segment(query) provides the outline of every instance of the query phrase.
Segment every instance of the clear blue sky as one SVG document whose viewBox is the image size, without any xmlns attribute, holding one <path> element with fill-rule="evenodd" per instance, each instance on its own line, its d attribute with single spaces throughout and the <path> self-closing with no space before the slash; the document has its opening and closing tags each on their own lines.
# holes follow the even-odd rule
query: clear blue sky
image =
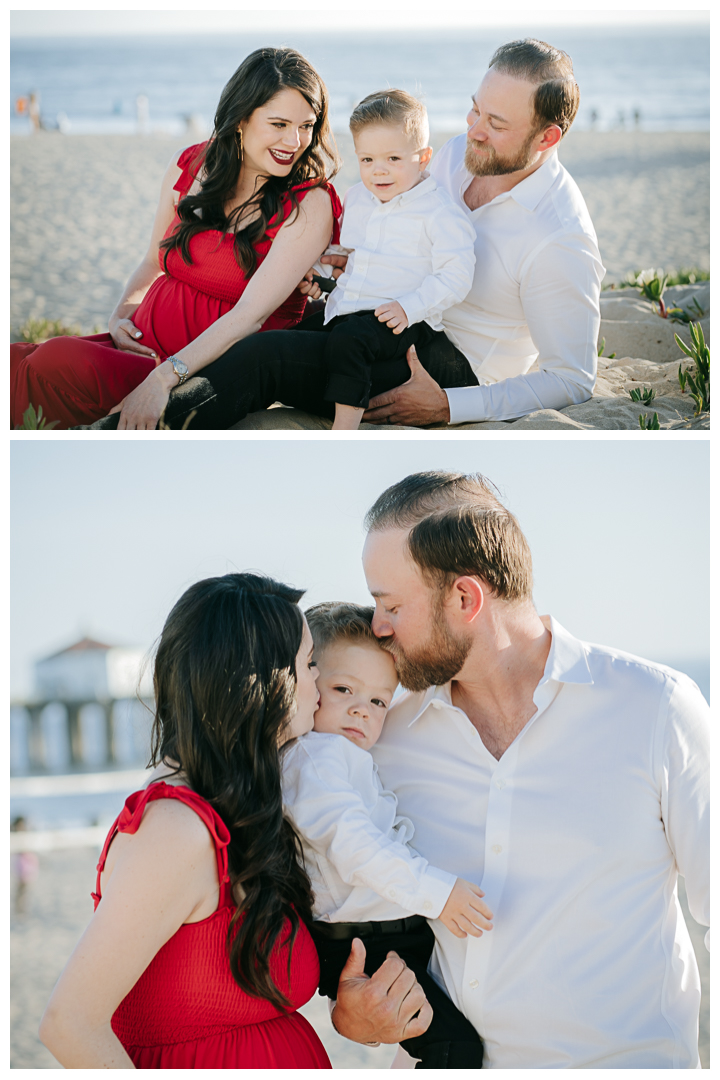
<svg viewBox="0 0 720 1080">
<path fill-rule="evenodd" d="M 12 559 L 11 689 L 18 696 L 30 690 L 31 662 L 89 632 L 109 643 L 151 645 L 175 599 L 194 580 L 238 569 L 258 569 L 307 589 L 306 603 L 333 598 L 369 602 L 360 562 L 363 514 L 382 490 L 408 473 L 433 468 L 483 472 L 499 486 L 504 503 L 516 514 L 533 550 L 536 604 L 541 613 L 550 612 L 578 636 L 666 662 L 708 657 L 709 443 L 688 438 L 607 440 L 487 438 L 385 438 L 370 434 L 363 439 L 233 440 L 16 440 L 11 443 Z"/>
<path fill-rule="evenodd" d="M 709 4 L 695 4 L 692 10 L 682 10 L 671 4 L 654 3 L 630 8 L 620 3 L 587 10 L 571 4 L 549 10 L 540 4 L 517 7 L 507 4 L 494 11 L 486 5 L 438 5 L 424 9 L 417 1 L 388 3 L 384 0 L 368 0 L 361 6 L 349 7 L 345 4 L 301 5 L 292 10 L 269 5 L 254 9 L 235 4 L 227 11 L 178 9 L 124 10 L 117 6 L 112 10 L 11 10 L 10 15 L 11 36 L 44 36 L 88 34 L 151 34 L 221 32 L 227 33 L 262 29 L 305 30 L 314 23 L 317 30 L 339 31 L 376 25 L 379 17 L 384 28 L 412 29 L 477 27 L 626 25 L 709 24 Z"/>
</svg>

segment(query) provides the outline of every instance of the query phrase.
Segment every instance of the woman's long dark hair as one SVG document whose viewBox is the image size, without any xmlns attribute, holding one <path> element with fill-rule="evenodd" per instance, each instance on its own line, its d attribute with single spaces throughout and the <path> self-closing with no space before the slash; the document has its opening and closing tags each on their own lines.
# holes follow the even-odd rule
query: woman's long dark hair
<svg viewBox="0 0 720 1080">
<path fill-rule="evenodd" d="M 250 209 L 258 210 L 258 217 L 235 235 L 234 251 L 237 262 L 249 278 L 257 267 L 257 257 L 254 246 L 265 234 L 269 223 L 280 211 L 284 195 L 289 193 L 293 212 L 299 202 L 291 188 L 304 181 L 315 180 L 318 186 L 338 172 L 339 160 L 333 142 L 328 120 L 328 98 L 325 85 L 310 63 L 299 53 L 289 48 L 261 48 L 249 55 L 224 87 L 216 113 L 213 133 L 204 151 L 192 168 L 197 172 L 204 168 L 201 190 L 180 200 L 178 207 L 180 224 L 172 236 L 161 242 L 165 255 L 165 267 L 169 250 L 177 248 L 186 263 L 191 264 L 190 240 L 199 232 L 211 229 L 227 232 L 235 229 L 238 219 Z M 237 126 L 284 89 L 294 89 L 304 97 L 317 117 L 310 145 L 296 162 L 287 177 L 270 177 L 251 197 L 226 216 L 224 207 L 235 193 L 241 167 L 236 136 Z"/>
<path fill-rule="evenodd" d="M 212 805 L 230 830 L 229 867 L 231 878 L 245 893 L 228 931 L 229 962 L 234 979 L 246 992 L 284 1008 L 290 1003 L 271 978 L 269 958 L 287 919 L 290 923 L 288 962 L 300 922 L 312 919 L 312 890 L 302 865 L 300 844 L 290 823 L 283 817 L 278 740 L 296 709 L 296 657 L 302 641 L 303 619 L 297 604 L 304 592 L 258 574 L 241 573 L 203 580 L 190 587 L 172 609 L 163 629 L 155 661 L 156 714 L 152 734 L 152 764 L 165 760 L 176 762 L 191 788 Z"/>
</svg>

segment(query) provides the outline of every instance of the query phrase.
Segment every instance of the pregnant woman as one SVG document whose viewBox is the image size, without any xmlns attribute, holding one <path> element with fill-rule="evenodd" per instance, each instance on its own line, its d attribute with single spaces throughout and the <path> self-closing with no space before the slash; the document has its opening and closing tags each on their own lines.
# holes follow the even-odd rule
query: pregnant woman
<svg viewBox="0 0 720 1080">
<path fill-rule="evenodd" d="M 11 426 L 19 426 L 30 403 L 61 429 L 92 422 L 120 410 L 119 428 L 155 429 L 171 391 L 252 332 L 296 326 L 302 318 L 306 299 L 296 286 L 331 241 L 337 241 L 340 203 L 328 180 L 337 170 L 338 160 L 331 146 L 326 86 L 306 59 L 292 49 L 262 48 L 249 55 L 225 86 L 217 109 L 213 134 L 209 142 L 188 148 L 175 157 L 165 173 L 148 252 L 130 278 L 109 323 L 110 333 L 82 338 L 59 337 L 39 344 L 11 344 Z"/>
<path fill-rule="evenodd" d="M 153 763 L 160 766 L 145 789 L 130 796 L 108 836 L 98 865 L 94 915 L 61 975 L 39 1029 L 43 1042 L 65 1068 L 280 1069 L 331 1068 L 330 1061 L 311 1025 L 294 1010 L 309 1000 L 318 986 L 319 960 L 305 923 L 311 918 L 312 895 L 309 880 L 298 862 L 299 843 L 281 808 L 280 746 L 311 728 L 318 702 L 310 632 L 297 604 L 303 592 L 255 574 L 230 574 L 193 584 L 173 608 L 162 631 L 155 663 L 156 715 L 153 730 Z"/>
</svg>

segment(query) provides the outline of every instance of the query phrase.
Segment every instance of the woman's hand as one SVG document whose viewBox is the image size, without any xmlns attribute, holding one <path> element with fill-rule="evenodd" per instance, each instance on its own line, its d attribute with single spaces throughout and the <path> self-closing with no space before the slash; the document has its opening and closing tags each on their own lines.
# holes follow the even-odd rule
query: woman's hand
<svg viewBox="0 0 720 1080">
<path fill-rule="evenodd" d="M 142 336 L 142 331 L 137 328 L 130 318 L 120 318 L 113 314 L 109 321 L 109 332 L 118 349 L 158 359 L 156 352 L 142 344 L 139 340 Z"/>
<path fill-rule="evenodd" d="M 119 411 L 121 414 L 117 430 L 154 430 L 167 405 L 170 391 L 177 382 L 177 377 L 171 365 L 165 362 L 147 376 L 145 380 L 110 411 L 111 415 Z"/>
</svg>

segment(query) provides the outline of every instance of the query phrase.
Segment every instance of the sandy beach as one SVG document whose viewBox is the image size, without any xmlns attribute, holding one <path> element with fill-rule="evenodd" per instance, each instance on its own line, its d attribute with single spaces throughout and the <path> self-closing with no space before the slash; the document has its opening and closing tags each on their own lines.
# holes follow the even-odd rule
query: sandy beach
<svg viewBox="0 0 720 1080">
<path fill-rule="evenodd" d="M 92 914 L 91 890 L 94 886 L 98 850 L 88 847 L 41 853 L 39 874 L 30 888 L 26 914 L 11 916 L 11 1069 L 61 1068 L 37 1037 L 38 1024 L 49 995 L 68 957 Z M 365 1048 L 348 1042 L 336 1034 L 330 1023 L 325 999 L 316 997 L 301 1010 L 314 1026 L 328 1051 L 334 1068 L 355 1069 L 388 1069 L 394 1055 L 394 1047 Z M 681 900 L 700 968 L 703 991 L 703 1002 L 700 1020 L 700 1051 L 703 1068 L 709 1068 L 709 956 L 703 944 L 703 931 L 688 915 L 684 892 L 681 887 Z"/>
<path fill-rule="evenodd" d="M 103 329 L 128 276 L 140 260 L 148 240 L 162 175 L 173 154 L 192 139 L 122 136 L 66 136 L 47 132 L 34 137 L 11 137 L 11 330 L 16 331 L 31 316 L 76 323 L 87 333 Z M 709 266 L 709 133 L 571 132 L 561 147 L 561 159 L 580 185 L 594 221 L 607 274 L 606 282 L 619 281 L 630 271 L 652 267 Z M 340 194 L 359 179 L 349 136 L 337 139 L 345 163 L 335 183 Z M 436 151 L 447 136 L 432 138 Z"/>
</svg>

